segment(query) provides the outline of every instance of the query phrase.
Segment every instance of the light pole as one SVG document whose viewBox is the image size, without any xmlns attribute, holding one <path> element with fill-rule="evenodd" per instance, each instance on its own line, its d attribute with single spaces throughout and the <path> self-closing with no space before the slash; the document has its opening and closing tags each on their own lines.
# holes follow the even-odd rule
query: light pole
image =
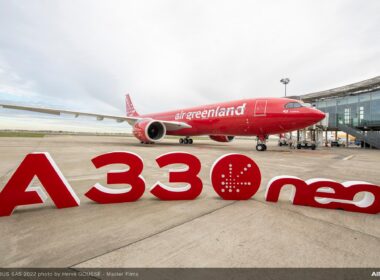
<svg viewBox="0 0 380 280">
<path fill-rule="evenodd" d="M 286 89 L 287 85 L 290 81 L 290 79 L 288 78 L 283 78 L 279 81 L 285 85 L 285 98 L 287 94 L 286 92 Z"/>
<path fill-rule="evenodd" d="M 290 79 L 288 78 L 283 78 L 279 81 L 284 84 L 285 88 L 285 97 L 287 96 L 286 89 L 287 85 L 290 81 Z M 291 145 L 293 145 L 292 136 L 292 131 L 290 131 L 290 135 L 289 139 L 291 140 Z"/>
</svg>

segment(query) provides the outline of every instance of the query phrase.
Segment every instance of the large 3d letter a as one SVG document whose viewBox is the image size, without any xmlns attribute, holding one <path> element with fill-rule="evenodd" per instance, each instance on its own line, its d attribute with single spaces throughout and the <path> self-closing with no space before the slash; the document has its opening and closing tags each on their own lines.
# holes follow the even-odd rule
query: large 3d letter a
<svg viewBox="0 0 380 280">
<path fill-rule="evenodd" d="M 29 187 L 35 175 L 39 180 L 41 184 L 53 201 L 57 208 L 62 208 L 79 206 L 80 200 L 66 180 L 51 157 L 48 153 L 32 153 L 27 155 L 3 189 L 0 194 L 0 216 L 9 216 L 17 206 L 43 203 L 47 197 L 41 187 Z"/>
</svg>

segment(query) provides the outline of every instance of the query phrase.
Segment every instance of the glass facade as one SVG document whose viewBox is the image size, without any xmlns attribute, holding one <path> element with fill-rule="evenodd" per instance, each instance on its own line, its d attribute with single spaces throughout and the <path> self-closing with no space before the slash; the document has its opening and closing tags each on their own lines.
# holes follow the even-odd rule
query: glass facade
<svg viewBox="0 0 380 280">
<path fill-rule="evenodd" d="M 361 128 L 365 127 L 372 128 L 380 127 L 380 90 L 356 95 L 349 95 L 344 97 L 340 97 L 322 100 L 319 100 L 313 103 L 314 106 L 324 112 L 329 113 L 329 128 L 336 128 L 339 121 L 339 123 Z"/>
</svg>

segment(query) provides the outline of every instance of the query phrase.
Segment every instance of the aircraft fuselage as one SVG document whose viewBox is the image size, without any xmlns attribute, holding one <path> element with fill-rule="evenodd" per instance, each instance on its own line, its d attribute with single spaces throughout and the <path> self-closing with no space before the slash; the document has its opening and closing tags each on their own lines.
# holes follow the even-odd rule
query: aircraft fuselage
<svg viewBox="0 0 380 280">
<path fill-rule="evenodd" d="M 143 115 L 139 117 L 163 120 L 185 122 L 193 127 L 174 131 L 167 131 L 168 135 L 190 136 L 201 135 L 222 135 L 249 136 L 277 134 L 300 129 L 316 123 L 325 117 L 324 113 L 314 108 L 306 107 L 290 108 L 286 108 L 286 104 L 293 103 L 299 103 L 299 101 L 285 98 L 258 98 L 256 99 L 246 99 L 189 108 L 185 109 L 153 114 Z"/>
</svg>

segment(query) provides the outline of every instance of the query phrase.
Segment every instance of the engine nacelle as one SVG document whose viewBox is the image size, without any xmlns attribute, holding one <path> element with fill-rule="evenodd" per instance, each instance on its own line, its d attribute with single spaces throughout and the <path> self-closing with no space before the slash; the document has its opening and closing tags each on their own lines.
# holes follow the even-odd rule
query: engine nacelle
<svg viewBox="0 0 380 280">
<path fill-rule="evenodd" d="M 133 132 L 134 136 L 142 142 L 146 143 L 150 143 L 160 141 L 166 134 L 166 129 L 165 125 L 161 122 L 150 119 L 144 119 L 137 121 L 133 127 Z"/>
<path fill-rule="evenodd" d="M 234 138 L 236 136 L 224 136 L 210 135 L 209 137 L 213 140 L 219 142 L 231 142 Z"/>
</svg>

